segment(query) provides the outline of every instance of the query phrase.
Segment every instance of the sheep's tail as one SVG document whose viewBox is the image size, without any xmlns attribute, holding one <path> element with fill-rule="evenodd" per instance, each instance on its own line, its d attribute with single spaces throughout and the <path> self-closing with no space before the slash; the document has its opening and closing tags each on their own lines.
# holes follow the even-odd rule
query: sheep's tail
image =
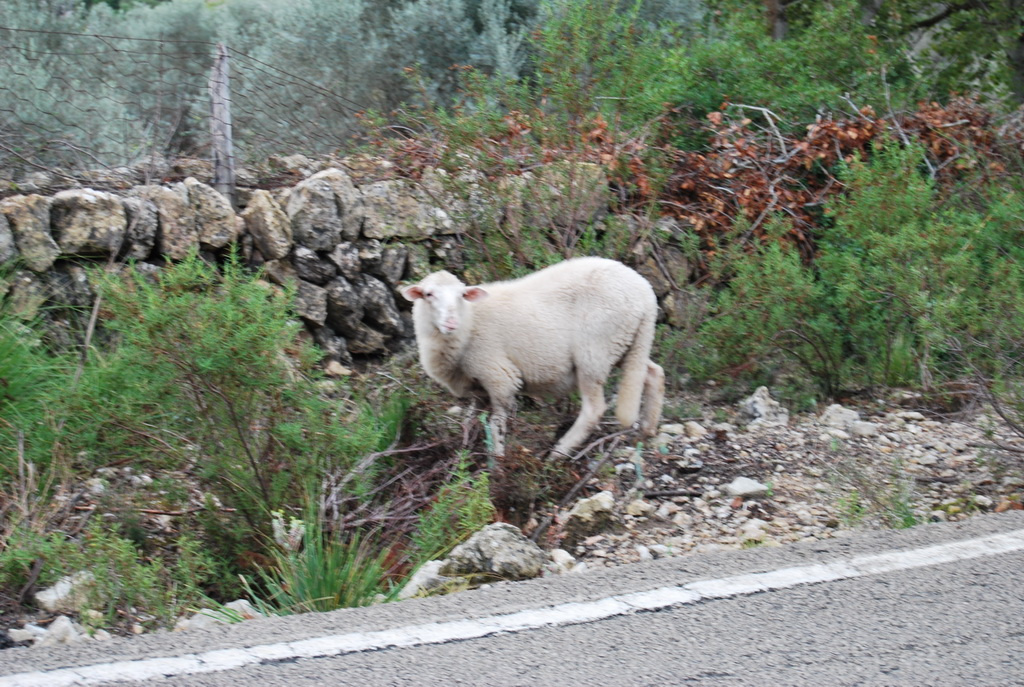
<svg viewBox="0 0 1024 687">
<path fill-rule="evenodd" d="M 655 313 L 644 317 L 638 329 L 632 346 L 622 360 L 622 375 L 616 403 L 616 416 L 622 427 L 632 427 L 640 420 L 640 428 L 644 434 L 651 435 L 655 432 L 660 418 L 664 392 L 664 376 L 661 367 L 650 361 L 650 355 L 655 329 Z M 640 418 L 640 412 L 642 402 L 644 407 L 644 416 Z"/>
</svg>

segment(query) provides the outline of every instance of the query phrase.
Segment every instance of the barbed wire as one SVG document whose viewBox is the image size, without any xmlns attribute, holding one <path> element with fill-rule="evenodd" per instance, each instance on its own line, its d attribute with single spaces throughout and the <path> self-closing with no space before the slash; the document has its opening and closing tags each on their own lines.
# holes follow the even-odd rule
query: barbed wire
<svg viewBox="0 0 1024 687">
<path fill-rule="evenodd" d="M 211 158 L 209 74 L 218 45 L 208 41 L 135 37 L 0 27 L 0 160 L 1 194 L 30 190 L 41 176 L 97 186 L 116 186 L 168 175 L 165 161 L 182 158 Z M 229 50 L 230 60 L 230 95 L 236 156 L 241 162 L 264 160 L 271 155 L 317 155 L 337 151 L 351 135 L 356 115 L 367 108 L 327 84 L 294 73 L 250 55 Z"/>
</svg>

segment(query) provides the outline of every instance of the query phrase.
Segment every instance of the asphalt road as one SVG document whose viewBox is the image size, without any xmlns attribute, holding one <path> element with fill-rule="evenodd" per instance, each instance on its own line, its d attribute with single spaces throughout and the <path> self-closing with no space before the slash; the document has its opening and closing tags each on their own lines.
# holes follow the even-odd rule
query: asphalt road
<svg viewBox="0 0 1024 687">
<path fill-rule="evenodd" d="M 0 686 L 79 684 L 213 685 L 500 685 L 1024 685 L 1024 512 L 978 517 L 968 523 L 925 526 L 902 532 L 864 533 L 832 541 L 662 560 L 565 577 L 510 584 L 448 596 L 331 613 L 262 620 L 205 632 L 169 633 L 50 650 L 18 649 L 0 652 Z"/>
</svg>

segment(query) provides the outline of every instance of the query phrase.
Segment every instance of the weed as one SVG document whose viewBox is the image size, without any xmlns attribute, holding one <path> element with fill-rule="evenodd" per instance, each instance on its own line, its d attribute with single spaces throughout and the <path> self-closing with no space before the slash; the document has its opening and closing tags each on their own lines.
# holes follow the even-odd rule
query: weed
<svg viewBox="0 0 1024 687">
<path fill-rule="evenodd" d="M 847 527 L 855 527 L 862 523 L 868 513 L 868 509 L 862 501 L 859 490 L 854 489 L 842 496 L 837 501 L 837 508 L 840 522 Z"/>
<path fill-rule="evenodd" d="M 389 583 L 387 562 L 391 551 L 372 539 L 353 532 L 345 541 L 312 531 L 304 537 L 302 548 L 297 551 L 284 547 L 274 548 L 273 561 L 269 569 L 260 571 L 259 580 L 266 594 L 256 592 L 251 581 L 243 577 L 243 582 L 258 609 L 266 615 L 281 615 L 370 605 L 374 602 L 392 600 L 399 590 Z"/>
<path fill-rule="evenodd" d="M 490 484 L 487 472 L 471 473 L 468 454 L 460 451 L 449 481 L 440 488 L 434 501 L 427 510 L 420 515 L 414 532 L 411 537 L 412 563 L 414 567 L 427 561 L 443 557 L 456 545 L 475 532 L 493 521 L 495 513 L 494 507 L 490 500 Z"/>
</svg>

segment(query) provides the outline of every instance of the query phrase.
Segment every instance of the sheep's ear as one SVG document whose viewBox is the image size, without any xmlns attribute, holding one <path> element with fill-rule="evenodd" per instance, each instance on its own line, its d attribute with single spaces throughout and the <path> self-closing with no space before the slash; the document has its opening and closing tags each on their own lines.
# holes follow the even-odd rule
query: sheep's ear
<svg viewBox="0 0 1024 687">
<path fill-rule="evenodd" d="M 489 295 L 487 291 L 479 287 L 467 287 L 463 292 L 463 298 L 468 301 L 472 302 L 482 300 L 488 297 Z"/>
<path fill-rule="evenodd" d="M 424 297 L 424 293 L 422 289 L 419 285 L 414 285 L 402 289 L 402 293 L 405 298 L 411 302 Z"/>
</svg>

